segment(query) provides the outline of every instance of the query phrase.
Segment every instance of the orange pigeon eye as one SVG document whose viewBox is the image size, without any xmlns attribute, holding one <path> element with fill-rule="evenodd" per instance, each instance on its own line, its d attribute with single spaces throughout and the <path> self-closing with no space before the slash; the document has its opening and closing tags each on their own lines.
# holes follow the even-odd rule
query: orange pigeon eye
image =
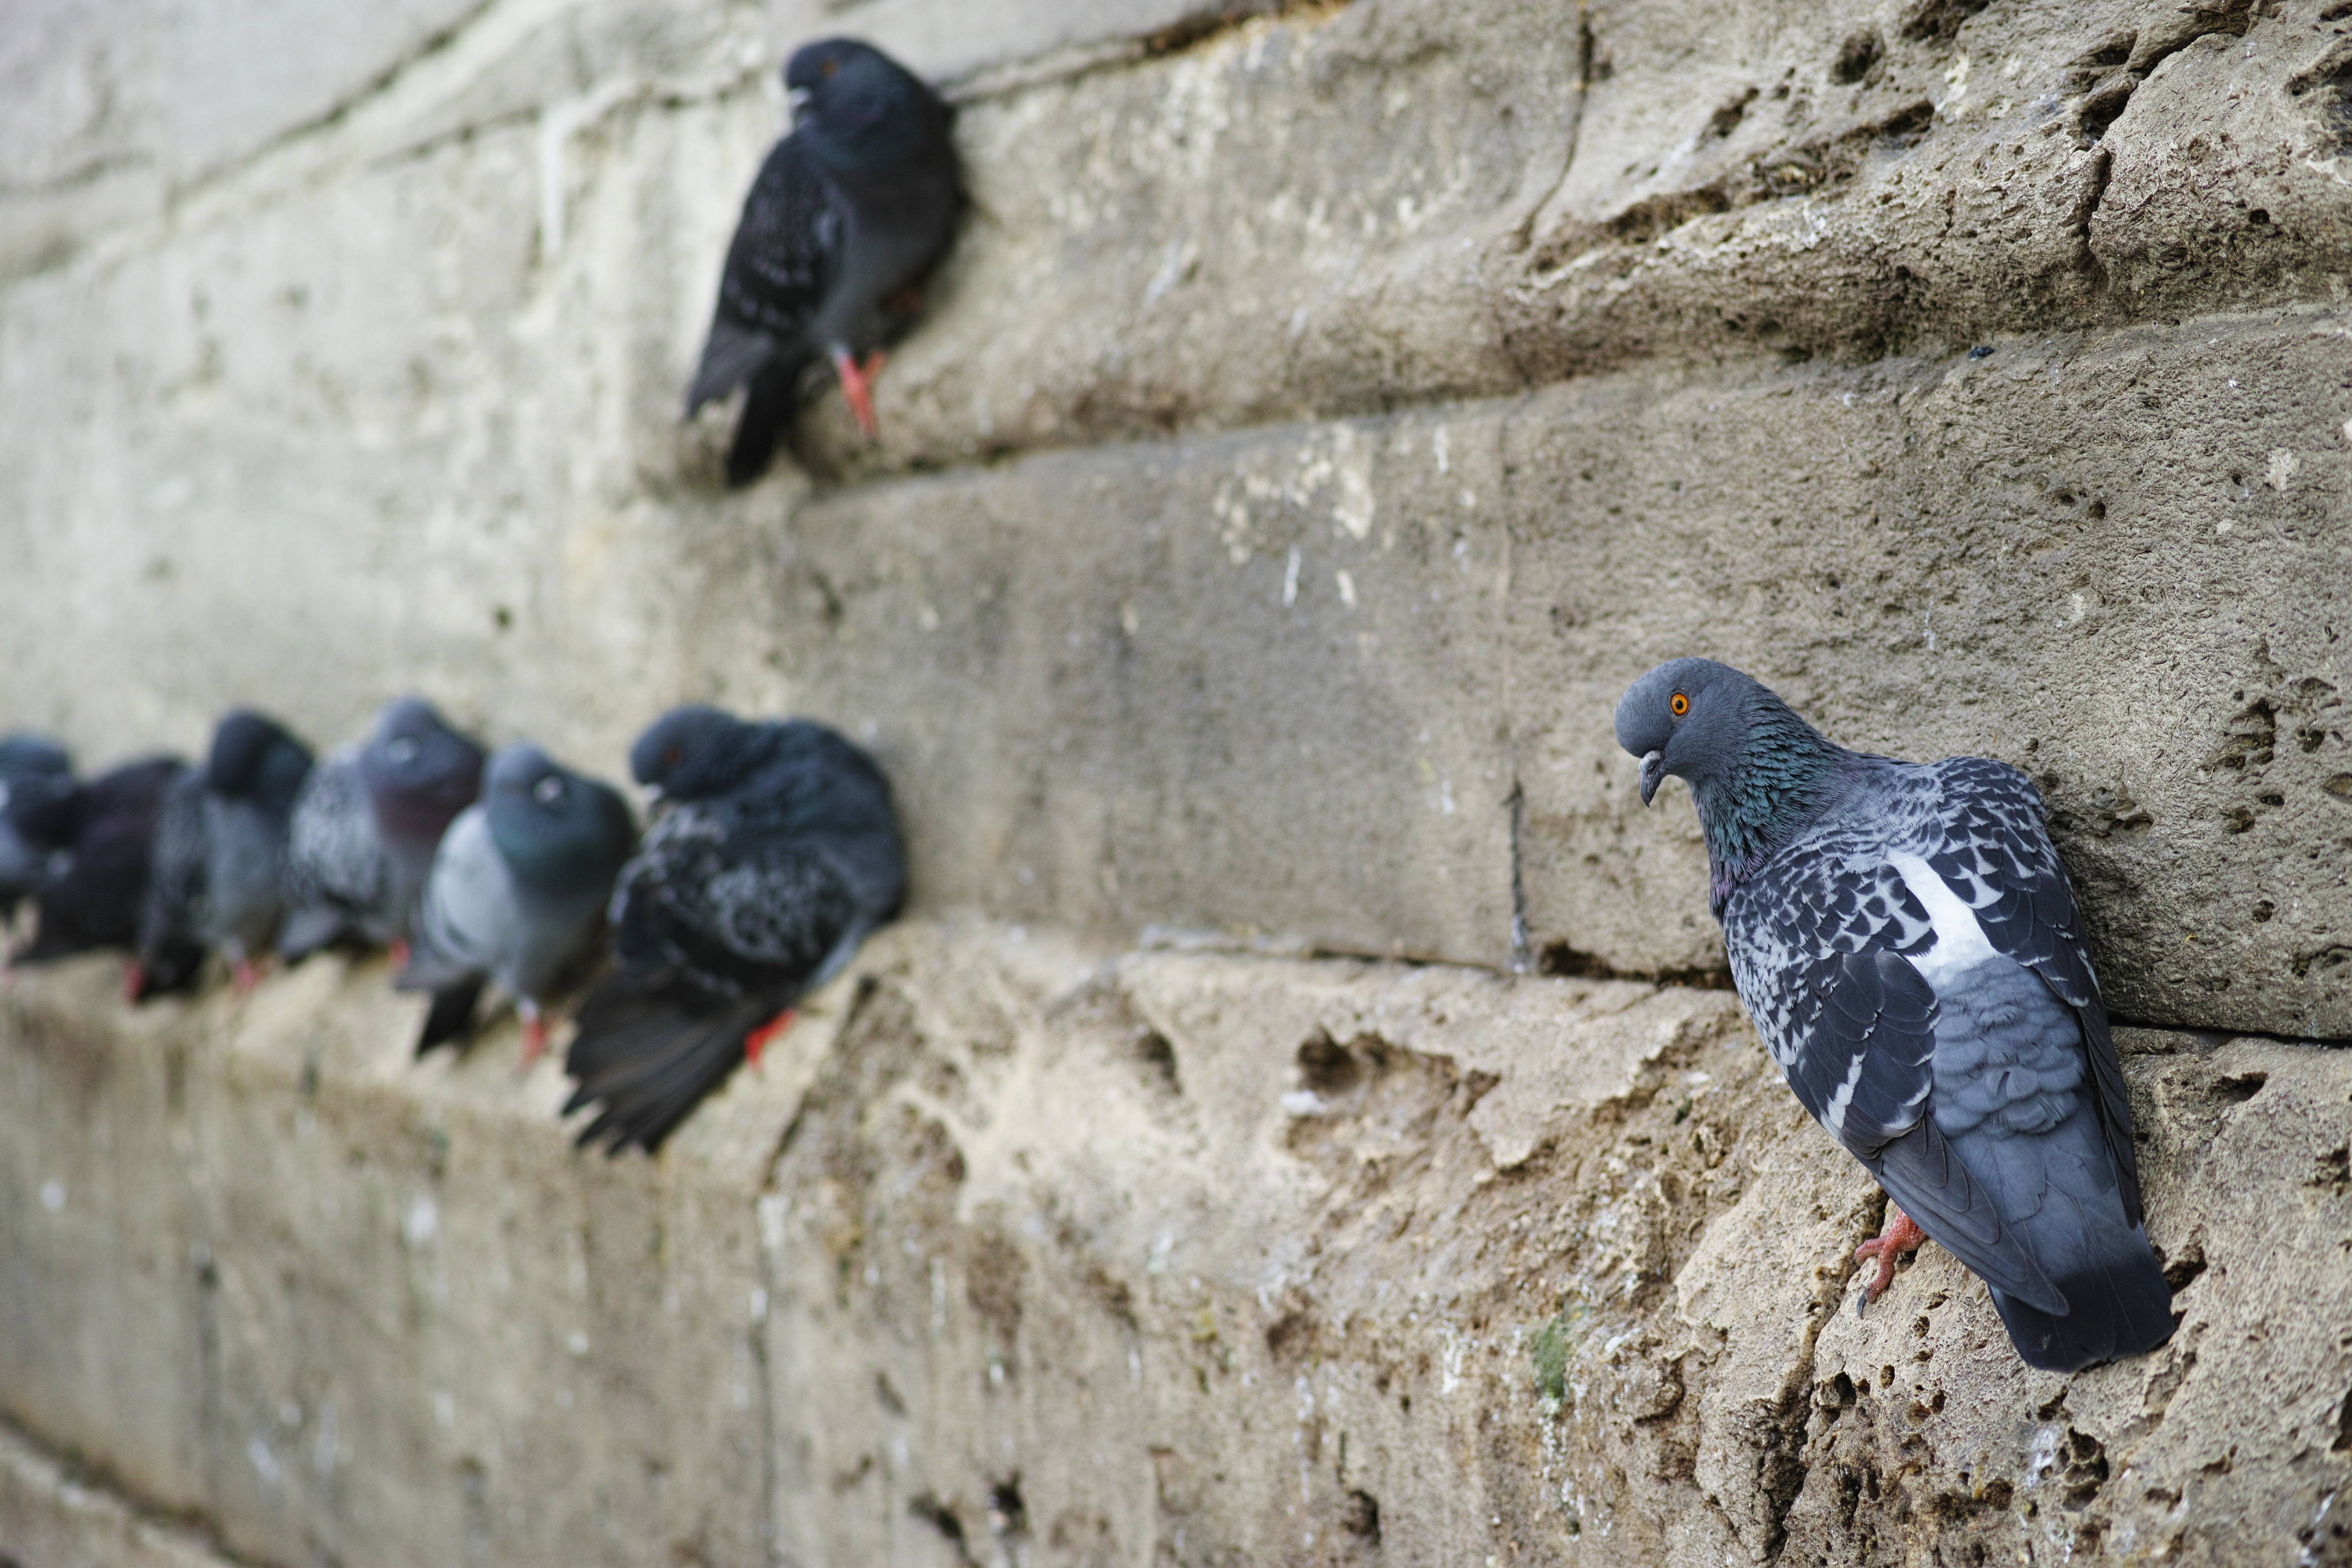
<svg viewBox="0 0 2352 1568">
<path fill-rule="evenodd" d="M 1685 716 L 1691 707 L 1687 698 L 1683 692 L 1675 692 L 1671 698 L 1670 706 L 1672 712 L 1677 717 Z"/>
<path fill-rule="evenodd" d="M 829 79 L 835 75 L 839 68 L 838 63 L 835 58 L 827 58 L 822 63 L 820 69 L 823 77 Z"/>
</svg>

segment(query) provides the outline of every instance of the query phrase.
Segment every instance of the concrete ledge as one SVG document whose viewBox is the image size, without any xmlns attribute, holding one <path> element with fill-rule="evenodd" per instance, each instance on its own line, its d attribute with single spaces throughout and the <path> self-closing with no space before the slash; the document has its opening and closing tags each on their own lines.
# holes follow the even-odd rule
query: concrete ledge
<svg viewBox="0 0 2352 1568">
<path fill-rule="evenodd" d="M 897 928 L 656 1162 L 576 1157 L 555 1121 L 552 1069 L 516 1079 L 509 1029 L 458 1062 L 409 1063 L 415 1003 L 390 996 L 379 968 L 317 963 L 256 994 L 125 1015 L 101 963 L 29 978 L 1 1001 L 0 1411 L 47 1445 L 100 1452 L 142 1510 L 199 1521 L 241 1559 L 273 1563 L 1097 1560 L 1483 1562 L 1490 1555 L 1578 1562 L 1882 1561 L 1902 1542 L 1934 1550 L 2119 1552 L 2219 1562 L 2340 1550 L 2321 1500 L 2352 1478 L 2337 1433 L 2352 1373 L 2344 1140 L 2352 1054 L 2257 1039 L 2126 1034 L 2156 1239 L 2180 1276 L 2181 1332 L 2158 1355 L 2064 1379 L 2019 1366 L 1979 1285 L 1931 1247 L 1867 1321 L 1852 1315 L 1850 1249 L 1876 1222 L 1874 1190 L 1801 1115 L 1724 994 L 1446 969 L 1185 952 L 1107 954 L 1005 927 L 948 921 Z M 37 1500 L 0 1529 L 39 1528 Z"/>
</svg>

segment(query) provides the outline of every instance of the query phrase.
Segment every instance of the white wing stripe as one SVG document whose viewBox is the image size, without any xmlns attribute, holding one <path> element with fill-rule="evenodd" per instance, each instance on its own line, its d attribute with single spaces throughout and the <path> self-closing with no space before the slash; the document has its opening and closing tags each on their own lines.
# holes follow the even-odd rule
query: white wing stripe
<svg viewBox="0 0 2352 1568">
<path fill-rule="evenodd" d="M 1927 952 L 1911 958 L 1916 970 L 1940 994 L 1949 977 L 1997 956 L 1969 905 L 1955 893 L 1922 857 L 1904 851 L 1890 851 L 1886 859 L 1927 912 L 1937 941 Z"/>
</svg>

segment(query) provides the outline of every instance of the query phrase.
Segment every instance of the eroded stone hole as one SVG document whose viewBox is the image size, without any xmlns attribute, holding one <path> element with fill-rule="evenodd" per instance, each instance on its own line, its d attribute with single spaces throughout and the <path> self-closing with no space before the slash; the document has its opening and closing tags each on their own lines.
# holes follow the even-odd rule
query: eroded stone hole
<svg viewBox="0 0 2352 1568">
<path fill-rule="evenodd" d="M 2338 1411 L 2336 1436 L 2330 1446 L 2332 1451 L 2341 1452 L 2352 1451 L 2352 1390 L 2348 1390 Z"/>
<path fill-rule="evenodd" d="M 1348 1533 L 1371 1544 L 1377 1544 L 1381 1539 L 1380 1508 L 1376 1498 L 1365 1490 L 1358 1489 L 1349 1491 L 1340 1520 L 1341 1526 Z"/>
<path fill-rule="evenodd" d="M 2267 1074 L 2260 1071 L 2250 1071 L 2245 1073 L 2223 1078 L 2215 1081 L 2214 1089 L 2219 1097 L 2232 1103 L 2242 1103 L 2253 1098 L 2267 1084 Z"/>
<path fill-rule="evenodd" d="M 1300 1046 L 1297 1058 L 1303 1086 L 1328 1099 L 1345 1094 L 1359 1086 L 1364 1079 L 1365 1068 L 1346 1047 L 1334 1041 L 1327 1033 L 1319 1032 Z"/>
<path fill-rule="evenodd" d="M 1884 41 L 1875 30 L 1864 28 L 1849 35 L 1842 45 L 1832 71 L 1832 79 L 1840 84 L 1849 85 L 1863 79 L 1884 56 Z"/>
<path fill-rule="evenodd" d="M 1019 1487 L 1019 1476 L 1016 1472 L 992 1485 L 988 1502 L 987 1521 L 991 1532 L 1000 1537 L 1013 1535 L 1026 1529 L 1025 1508 Z"/>
<path fill-rule="evenodd" d="M 2184 1247 L 2177 1259 L 2166 1261 L 2163 1272 L 2168 1286 L 2176 1294 L 2204 1272 L 2208 1266 L 2200 1242 L 2192 1241 Z"/>
</svg>

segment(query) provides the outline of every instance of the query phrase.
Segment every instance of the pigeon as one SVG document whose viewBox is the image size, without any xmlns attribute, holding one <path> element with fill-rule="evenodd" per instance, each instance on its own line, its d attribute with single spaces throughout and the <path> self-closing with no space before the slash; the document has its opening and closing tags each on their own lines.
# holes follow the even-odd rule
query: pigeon
<svg viewBox="0 0 2352 1568">
<path fill-rule="evenodd" d="M 750 723 L 710 707 L 682 707 L 661 717 L 633 747 L 632 774 L 656 792 L 664 810 L 620 875 L 609 914 L 619 968 L 586 996 L 565 1067 L 578 1083 L 564 1114 L 601 1101 L 599 1112 L 578 1135 L 583 1147 L 602 1140 L 614 1155 L 633 1142 L 651 1154 L 691 1110 L 785 1026 L 793 1003 L 845 967 L 866 934 L 896 914 L 907 886 L 903 853 L 887 780 L 870 756 L 833 731 L 810 721 Z"/>
<path fill-rule="evenodd" d="M 1983 1279 L 2020 1357 L 2033 1367 L 2064 1372 L 2157 1348 L 2173 1332 L 2169 1288 L 2145 1233 L 2128 1102 L 2075 902 L 2030 779 L 2007 764 L 1972 756 L 1917 764 L 1840 749 L 1748 676 L 1707 659 L 1682 658 L 1661 665 L 1631 686 L 1615 710 L 1616 739 L 1639 763 L 1643 804 L 1669 773 L 1688 784 L 1707 846 L 1711 895 L 1741 1001 L 1805 1109 L 1874 1174 L 1892 1200 L 1886 1232 L 1856 1254 L 1879 1265 L 1856 1310 L 1887 1288 L 1896 1256 L 1932 1237 Z"/>
<path fill-rule="evenodd" d="M 149 879 L 152 845 L 166 797 L 190 769 L 177 758 L 157 757 L 122 765 L 43 804 L 34 814 L 29 831 L 60 847 L 50 852 L 33 891 L 39 913 L 35 939 L 10 961 L 19 964 L 44 963 L 101 948 L 133 949 Z M 134 1001 L 145 993 L 146 979 L 136 963 L 125 969 L 124 992 Z"/>
<path fill-rule="evenodd" d="M 276 721 L 242 709 L 225 716 L 215 730 L 205 767 L 181 777 L 167 795 L 156 833 L 152 873 L 142 915 L 139 960 L 146 980 L 145 995 L 193 985 L 202 952 L 217 947 L 229 958 L 238 992 L 249 991 L 256 981 L 253 955 L 267 952 L 277 931 L 283 908 L 280 890 L 290 816 L 313 760 L 309 748 Z"/>
<path fill-rule="evenodd" d="M 314 767 L 294 807 L 283 887 L 288 914 L 278 944 L 289 963 L 338 941 L 354 939 L 372 946 L 393 947 L 404 941 L 436 849 L 446 826 L 478 796 L 484 752 L 478 744 L 451 728 L 430 704 L 411 697 L 386 705 L 363 747 L 340 749 Z"/>
<path fill-rule="evenodd" d="M 406 967 L 395 984 L 400 990 L 431 990 L 435 998 L 418 1043 L 418 1055 L 467 1036 L 482 990 L 493 982 L 513 998 L 525 1026 L 525 1066 L 545 1050 L 545 1031 L 539 1003 L 593 953 L 615 878 L 635 844 L 636 825 L 617 791 L 557 765 L 534 745 L 505 747 L 488 764 L 482 799 L 461 812 L 443 837 L 425 888 Z"/>
<path fill-rule="evenodd" d="M 54 822 L 58 813 L 43 810 L 72 795 L 75 785 L 69 756 L 60 746 L 40 736 L 18 731 L 0 738 L 0 925 L 11 920 L 18 904 L 33 892 L 50 852 L 64 847 L 64 841 L 34 832 L 34 824 L 46 818 Z"/>
<path fill-rule="evenodd" d="M 869 440 L 878 433 L 869 387 L 884 345 L 912 322 L 911 289 L 949 246 L 962 203 L 961 175 L 950 135 L 951 110 L 930 89 L 881 52 L 855 39 L 833 38 L 806 45 L 793 54 L 783 73 L 795 126 L 771 152 L 749 194 L 728 254 L 711 327 L 687 400 L 686 416 L 748 384 L 749 394 L 725 467 L 730 486 L 748 485 L 766 470 L 780 430 L 801 400 L 806 372 L 828 359 L 856 418 Z"/>
</svg>

